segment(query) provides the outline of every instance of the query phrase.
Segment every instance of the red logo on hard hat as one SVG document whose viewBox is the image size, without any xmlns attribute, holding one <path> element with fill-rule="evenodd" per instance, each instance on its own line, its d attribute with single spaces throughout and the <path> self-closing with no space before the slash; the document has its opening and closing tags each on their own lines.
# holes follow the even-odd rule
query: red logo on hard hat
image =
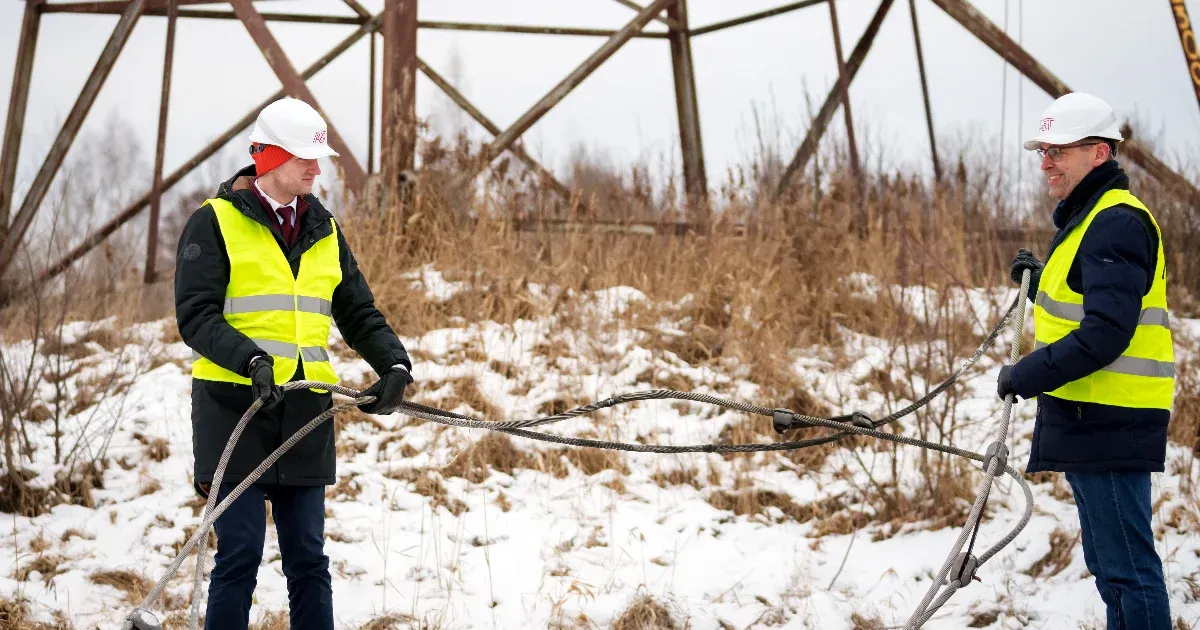
<svg viewBox="0 0 1200 630">
<path fill-rule="evenodd" d="M 1042 119 L 1040 129 L 1041 132 L 1045 132 L 1049 131 L 1052 127 L 1054 120 L 1053 118 L 1048 117 Z"/>
<path fill-rule="evenodd" d="M 326 143 L 326 139 L 327 131 L 318 131 L 314 133 L 313 139 L 313 143 L 320 144 Z"/>
</svg>

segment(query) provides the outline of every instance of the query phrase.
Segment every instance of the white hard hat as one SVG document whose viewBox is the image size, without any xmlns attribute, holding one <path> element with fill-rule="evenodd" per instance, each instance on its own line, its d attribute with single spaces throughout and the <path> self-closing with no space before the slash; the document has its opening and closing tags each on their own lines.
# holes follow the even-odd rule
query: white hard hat
<svg viewBox="0 0 1200 630">
<path fill-rule="evenodd" d="M 329 156 L 338 157 L 338 153 L 328 146 L 327 124 L 317 111 L 310 105 L 298 99 L 287 97 L 270 104 L 261 111 L 250 134 L 250 142 L 279 146 L 295 156 L 305 159 L 312 159 Z"/>
<path fill-rule="evenodd" d="M 1038 150 L 1043 143 L 1051 145 L 1066 145 L 1090 137 L 1104 138 L 1119 142 L 1123 140 L 1114 110 L 1101 99 L 1086 93 L 1069 93 L 1055 100 L 1044 112 L 1039 122 L 1037 136 L 1023 143 L 1026 150 Z"/>
</svg>

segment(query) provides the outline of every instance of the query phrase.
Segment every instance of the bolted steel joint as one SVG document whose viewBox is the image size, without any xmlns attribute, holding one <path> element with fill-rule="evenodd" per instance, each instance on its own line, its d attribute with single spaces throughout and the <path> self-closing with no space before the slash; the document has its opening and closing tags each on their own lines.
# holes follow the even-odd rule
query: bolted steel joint
<svg viewBox="0 0 1200 630">
<path fill-rule="evenodd" d="M 144 610 L 136 610 L 126 621 L 132 622 L 131 628 L 134 630 L 162 630 L 162 626 L 154 615 Z"/>
<path fill-rule="evenodd" d="M 972 580 L 981 581 L 976 575 L 976 572 L 979 567 L 979 562 L 976 556 L 961 551 L 956 557 L 949 576 L 951 580 L 956 580 L 960 583 L 960 588 L 969 584 Z"/>
<path fill-rule="evenodd" d="M 998 441 L 990 444 L 986 450 L 982 464 L 985 472 L 990 468 L 993 459 L 998 460 L 998 466 L 996 470 L 997 475 L 1001 474 L 1007 467 L 1007 460 L 1009 453 L 1007 446 L 1003 443 Z"/>
<path fill-rule="evenodd" d="M 772 419 L 773 427 L 776 432 L 780 434 L 785 433 L 791 429 L 794 414 L 790 410 L 781 408 L 773 409 Z"/>
</svg>

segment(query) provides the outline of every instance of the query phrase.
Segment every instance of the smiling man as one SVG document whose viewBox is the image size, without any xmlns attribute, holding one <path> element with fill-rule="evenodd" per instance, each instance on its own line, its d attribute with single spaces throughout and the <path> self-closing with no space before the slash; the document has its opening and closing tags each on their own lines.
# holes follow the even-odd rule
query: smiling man
<svg viewBox="0 0 1200 630">
<path fill-rule="evenodd" d="M 221 499 L 302 426 L 331 407 L 331 393 L 320 389 L 291 389 L 285 397 L 280 385 L 298 380 L 338 383 L 327 348 L 331 324 L 336 323 L 344 341 L 367 361 L 381 378 L 364 393 L 377 398 L 362 411 L 378 414 L 394 413 L 411 381 L 409 354 L 380 311 L 337 222 L 312 193 L 319 158 L 339 155 L 327 145 L 327 124 L 309 104 L 287 97 L 268 106 L 260 114 L 249 139 L 254 164 L 239 171 L 190 217 L 180 238 L 175 281 L 176 315 L 181 337 L 198 355 L 192 370 L 192 420 L 196 490 L 207 497 L 219 459 L 237 422 L 256 399 L 265 404 L 249 423 L 233 451 L 218 492 Z M 216 520 L 217 554 L 211 577 L 205 628 L 246 629 L 265 539 L 265 500 L 271 501 L 289 597 L 291 628 L 330 630 L 334 628 L 329 560 L 323 552 L 324 486 L 336 482 L 333 422 L 327 421 L 297 442 Z"/>
<path fill-rule="evenodd" d="M 1023 248 L 1014 261 L 1010 277 L 1019 284 L 1024 269 L 1032 272 L 1029 298 L 1034 300 L 1035 350 L 1016 364 L 1001 368 L 997 390 L 1001 398 L 1011 393 L 1022 398 L 1038 397 L 1038 408 L 1027 472 L 1063 471 L 1072 489 L 1080 520 L 1084 558 L 1106 607 L 1109 630 L 1170 630 L 1169 602 L 1151 525 L 1151 473 L 1164 471 L 1167 430 L 1174 390 L 1173 344 L 1167 316 L 1166 267 L 1160 230 L 1150 210 L 1129 191 L 1129 180 L 1114 158 L 1121 137 L 1115 113 L 1102 99 L 1072 92 L 1056 100 L 1043 114 L 1037 134 L 1023 146 L 1039 154 L 1051 197 L 1059 201 L 1052 217 L 1057 230 L 1045 265 Z"/>
</svg>

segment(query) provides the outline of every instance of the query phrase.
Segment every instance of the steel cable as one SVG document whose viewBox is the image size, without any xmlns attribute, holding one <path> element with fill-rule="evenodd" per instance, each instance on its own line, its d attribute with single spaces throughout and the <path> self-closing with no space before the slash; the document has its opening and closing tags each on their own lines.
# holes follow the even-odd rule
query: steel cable
<svg viewBox="0 0 1200 630">
<path fill-rule="evenodd" d="M 527 429 L 575 418 L 630 402 L 670 399 L 708 404 L 748 414 L 773 417 L 777 410 L 700 393 L 669 390 L 648 390 L 615 396 L 550 416 L 514 421 L 486 421 L 404 400 L 396 413 L 449 426 L 490 430 L 535 440 L 580 447 L 651 453 L 739 453 L 795 450 L 835 442 L 851 435 L 866 436 L 984 462 L 985 454 L 882 431 L 878 428 L 918 411 L 951 386 L 986 353 L 1018 310 L 1013 359 L 1019 350 L 1019 339 L 1023 325 L 1027 277 L 1021 292 L 973 354 L 956 371 L 914 403 L 871 423 L 869 428 L 835 420 L 790 412 L 791 422 L 834 429 L 838 432 L 812 439 L 770 443 L 667 445 L 627 443 L 562 436 Z M 208 530 L 221 514 L 292 446 L 325 421 L 345 409 L 369 403 L 376 399 L 351 388 L 312 381 L 296 381 L 285 384 L 283 390 L 310 388 L 326 390 L 352 399 L 330 408 L 299 429 L 221 500 L 217 500 L 227 463 L 242 432 L 263 403 L 255 401 L 235 426 L 214 474 L 202 521 L 152 590 L 124 620 L 122 630 L 158 628 L 157 622 L 148 621 L 142 614 L 156 600 L 193 550 L 198 550 L 188 622 L 189 630 L 197 630 L 199 617 L 199 593 L 205 561 Z M 918 628 L 963 585 L 951 580 L 947 591 L 933 599 L 970 531 L 979 521 L 986 498 L 981 490 L 954 551 L 906 628 Z M 987 489 L 996 475 L 1006 473 L 1021 485 L 1026 500 L 1025 513 L 1009 534 L 977 559 L 976 569 L 1016 537 L 1032 516 L 1032 492 L 1019 472 L 1008 466 L 998 469 L 994 458 L 985 472 Z M 1011 397 L 1006 403 L 1002 421 L 1002 436 L 1007 433 L 1011 410 Z"/>
</svg>

